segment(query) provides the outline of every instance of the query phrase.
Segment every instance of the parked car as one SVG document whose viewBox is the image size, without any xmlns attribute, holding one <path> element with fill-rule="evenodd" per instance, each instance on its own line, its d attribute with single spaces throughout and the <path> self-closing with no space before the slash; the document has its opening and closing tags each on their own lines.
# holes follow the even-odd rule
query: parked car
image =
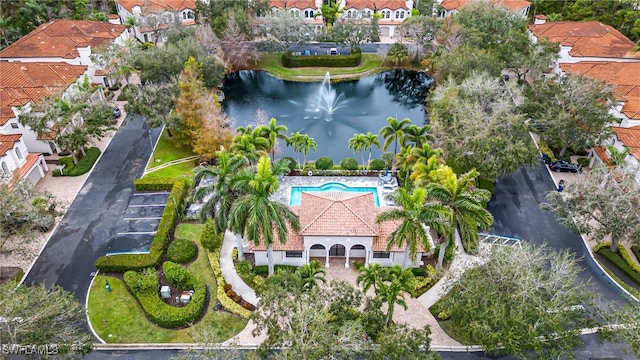
<svg viewBox="0 0 640 360">
<path fill-rule="evenodd" d="M 338 49 L 336 48 L 330 48 L 330 50 L 328 50 L 327 54 L 330 55 L 339 55 Z"/>
<path fill-rule="evenodd" d="M 115 118 L 119 118 L 121 115 L 121 110 L 117 107 L 113 107 L 113 117 Z"/>
<path fill-rule="evenodd" d="M 576 173 L 581 172 L 581 166 L 578 164 L 573 163 L 563 160 L 559 160 L 552 162 L 549 166 L 550 170 L 557 172 L 571 172 Z"/>
<path fill-rule="evenodd" d="M 304 56 L 311 56 L 311 51 L 309 50 L 304 50 L 303 53 Z"/>
</svg>

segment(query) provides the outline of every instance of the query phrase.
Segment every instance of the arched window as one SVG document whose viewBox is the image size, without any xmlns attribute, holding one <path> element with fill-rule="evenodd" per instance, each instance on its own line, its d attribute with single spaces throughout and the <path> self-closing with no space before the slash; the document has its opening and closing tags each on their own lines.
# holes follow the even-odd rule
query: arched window
<svg viewBox="0 0 640 360">
<path fill-rule="evenodd" d="M 404 11 L 401 11 L 400 14 L 400 18 L 403 19 L 405 14 Z"/>
<path fill-rule="evenodd" d="M 3 161 L 1 165 L 2 168 L 2 172 L 3 171 L 5 175 L 10 175 L 10 174 L 7 164 Z"/>
<path fill-rule="evenodd" d="M 367 11 L 366 13 L 366 17 L 369 18 L 371 17 L 371 11 Z"/>
<path fill-rule="evenodd" d="M 390 11 L 386 11 L 386 15 L 385 18 L 389 19 L 391 14 L 391 12 Z"/>
<path fill-rule="evenodd" d="M 395 13 L 395 17 L 397 20 L 400 16 L 399 11 L 396 11 Z"/>
<path fill-rule="evenodd" d="M 15 151 L 16 155 L 18 159 L 23 159 L 23 156 L 21 150 L 17 147 L 16 146 Z"/>
<path fill-rule="evenodd" d="M 183 19 L 187 19 L 187 13 L 185 12 L 183 12 Z"/>
<path fill-rule="evenodd" d="M 309 13 L 308 10 L 305 10 L 304 15 L 305 13 L 305 18 L 308 18 L 309 17 Z"/>
<path fill-rule="evenodd" d="M 308 17 L 313 18 L 314 16 L 314 11 L 310 11 L 310 16 Z"/>
<path fill-rule="evenodd" d="M 144 34 L 144 42 L 149 42 L 149 39 L 147 34 Z"/>
<path fill-rule="evenodd" d="M 194 13 L 191 11 L 190 10 L 187 14 L 187 16 L 189 19 L 193 19 L 194 17 Z"/>
</svg>

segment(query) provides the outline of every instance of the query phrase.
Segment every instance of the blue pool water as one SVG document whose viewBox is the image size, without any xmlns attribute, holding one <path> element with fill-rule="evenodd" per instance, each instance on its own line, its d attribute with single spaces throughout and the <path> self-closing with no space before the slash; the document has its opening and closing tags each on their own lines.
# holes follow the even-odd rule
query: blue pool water
<svg viewBox="0 0 640 360">
<path fill-rule="evenodd" d="M 380 205 L 377 188 L 375 187 L 351 187 L 344 185 L 340 183 L 328 183 L 321 186 L 312 187 L 310 186 L 305 187 L 303 186 L 294 186 L 291 188 L 290 201 L 289 205 L 294 206 L 300 205 L 302 192 L 353 192 L 364 193 L 369 192 L 373 193 L 375 206 L 379 207 Z"/>
</svg>

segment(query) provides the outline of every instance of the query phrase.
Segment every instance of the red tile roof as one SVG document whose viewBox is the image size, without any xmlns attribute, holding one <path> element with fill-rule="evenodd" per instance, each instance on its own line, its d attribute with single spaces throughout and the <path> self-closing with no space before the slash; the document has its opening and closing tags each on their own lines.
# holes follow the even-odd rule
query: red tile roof
<svg viewBox="0 0 640 360">
<path fill-rule="evenodd" d="M 24 105 L 30 102 L 36 102 L 46 96 L 60 95 L 81 76 L 85 73 L 87 66 L 81 65 L 71 65 L 64 63 L 44 63 L 0 62 L 0 106 L 0 125 L 4 125 L 7 121 L 15 116 L 11 108 L 13 106 L 17 106 Z"/>
<path fill-rule="evenodd" d="M 601 146 L 597 146 L 593 148 L 595 152 L 601 161 L 606 165 L 610 165 L 610 158 L 605 147 Z"/>
<path fill-rule="evenodd" d="M 114 24 L 109 22 L 82 20 L 54 20 L 41 25 L 0 52 L 0 58 L 26 58 L 59 57 L 67 59 L 73 59 L 79 56 L 77 48 L 89 46 L 96 47 L 114 40 L 128 28 L 124 25 Z"/>
<path fill-rule="evenodd" d="M 630 155 L 634 156 L 636 159 L 640 159 L 640 126 L 627 127 L 629 128 L 621 127 L 612 127 L 613 131 L 617 137 L 624 145 L 626 147 L 630 149 Z"/>
<path fill-rule="evenodd" d="M 605 81 L 615 87 L 615 93 L 625 101 L 622 111 L 629 119 L 633 119 L 640 120 L 640 62 L 612 62 L 582 62 L 571 64 L 560 64 L 562 71 L 576 74 L 585 75 L 600 80 Z"/>
<path fill-rule="evenodd" d="M 13 148 L 16 142 L 18 142 L 22 136 L 22 134 L 14 134 L 10 135 L 0 134 L 0 157 L 6 155 L 7 151 Z"/>
<path fill-rule="evenodd" d="M 29 153 L 26 157 L 26 163 L 22 166 L 14 171 L 13 179 L 19 181 L 23 179 L 31 170 L 38 161 L 41 154 L 39 153 Z"/>
<path fill-rule="evenodd" d="M 495 3 L 514 12 L 523 10 L 531 4 L 529 1 L 523 0 L 492 0 L 491 2 Z M 443 0 L 440 4 L 446 11 L 459 10 L 465 6 L 476 1 L 477 0 Z"/>
<path fill-rule="evenodd" d="M 402 9 L 409 10 L 405 0 L 346 0 L 344 9 L 352 9 L 359 10 L 368 9 L 372 10 L 376 9 L 380 10 L 385 9 L 394 10 L 398 10 Z M 285 8 L 290 9 L 294 8 L 299 9 L 318 9 L 314 0 L 269 0 L 269 8 Z"/>
<path fill-rule="evenodd" d="M 636 58 L 640 58 L 640 54 L 632 54 L 631 52 L 634 46 L 633 42 L 613 27 L 596 21 L 559 21 L 557 22 L 546 22 L 542 24 L 533 24 L 529 25 L 529 29 L 537 38 L 544 38 L 551 42 L 557 42 L 564 46 L 571 46 L 570 55 L 576 57 Z"/>
<path fill-rule="evenodd" d="M 133 14 L 133 6 L 140 6 L 141 8 L 142 15 L 153 13 L 159 13 L 167 11 L 171 12 L 174 11 L 182 11 L 186 9 L 196 10 L 196 0 L 116 0 L 116 2 L 126 9 L 129 13 Z"/>
<path fill-rule="evenodd" d="M 315 2 L 315 0 L 269 0 L 269 7 L 272 8 L 285 9 L 290 9 L 294 8 L 299 9 L 317 9 Z"/>
</svg>

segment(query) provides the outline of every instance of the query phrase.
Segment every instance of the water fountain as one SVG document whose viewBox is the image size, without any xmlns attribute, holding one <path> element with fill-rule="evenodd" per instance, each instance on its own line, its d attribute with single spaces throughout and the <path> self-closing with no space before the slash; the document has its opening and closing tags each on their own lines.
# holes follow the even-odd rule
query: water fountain
<svg viewBox="0 0 640 360">
<path fill-rule="evenodd" d="M 345 106 L 347 102 L 344 98 L 344 93 L 337 94 L 336 90 L 331 86 L 330 77 L 330 73 L 327 71 L 319 88 L 318 97 L 310 99 L 311 103 L 311 107 L 306 111 L 319 112 L 325 112 L 328 116 L 324 118 L 326 121 L 330 121 L 334 112 L 339 109 Z"/>
</svg>

